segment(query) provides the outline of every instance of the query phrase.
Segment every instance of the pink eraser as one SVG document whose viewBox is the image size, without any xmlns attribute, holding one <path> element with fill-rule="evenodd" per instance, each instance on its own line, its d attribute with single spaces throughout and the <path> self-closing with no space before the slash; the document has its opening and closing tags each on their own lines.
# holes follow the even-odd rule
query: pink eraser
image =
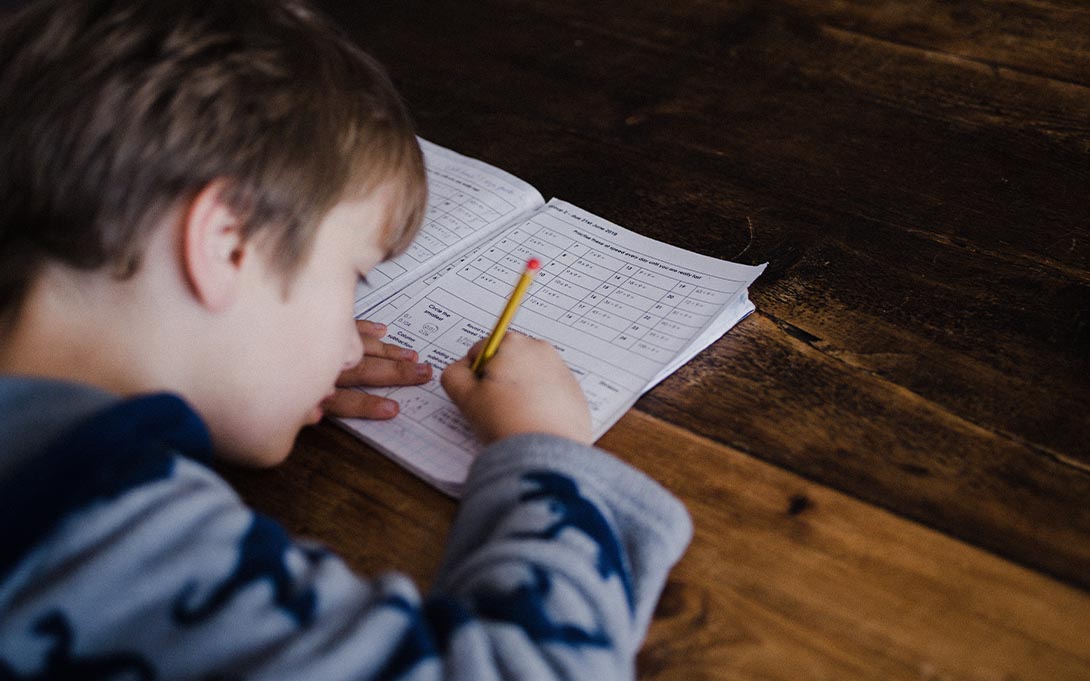
<svg viewBox="0 0 1090 681">
<path fill-rule="evenodd" d="M 531 258 L 527 261 L 526 268 L 529 270 L 533 270 L 535 271 L 539 269 L 541 265 L 540 261 L 536 258 Z"/>
</svg>

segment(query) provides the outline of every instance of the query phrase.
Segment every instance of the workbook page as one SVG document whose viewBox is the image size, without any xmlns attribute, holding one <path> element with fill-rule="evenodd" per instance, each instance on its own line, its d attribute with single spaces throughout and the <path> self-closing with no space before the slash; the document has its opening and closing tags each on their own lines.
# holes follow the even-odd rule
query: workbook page
<svg viewBox="0 0 1090 681">
<path fill-rule="evenodd" d="M 505 171 L 419 138 L 424 156 L 428 187 L 427 209 L 421 229 L 406 252 L 391 260 L 380 264 L 367 275 L 367 282 L 359 285 L 356 294 L 356 308 L 357 314 L 380 302 L 386 297 L 466 249 L 471 248 L 503 226 L 518 220 L 544 204 L 542 196 L 534 187 Z"/>
<path fill-rule="evenodd" d="M 510 328 L 552 342 L 575 374 L 590 406 L 595 438 L 616 422 L 638 397 L 674 367 L 719 336 L 751 310 L 745 289 L 764 270 L 706 257 L 645 238 L 557 199 L 535 214 L 372 310 L 367 318 L 389 325 L 386 341 L 414 349 L 436 369 L 434 379 L 427 385 L 374 390 L 401 403 L 400 415 L 389 421 L 346 420 L 346 424 L 380 449 L 443 490 L 456 495 L 479 446 L 466 422 L 442 390 L 437 377 L 443 368 L 464 355 L 470 346 L 488 335 L 529 258 L 536 257 L 543 263 Z"/>
</svg>

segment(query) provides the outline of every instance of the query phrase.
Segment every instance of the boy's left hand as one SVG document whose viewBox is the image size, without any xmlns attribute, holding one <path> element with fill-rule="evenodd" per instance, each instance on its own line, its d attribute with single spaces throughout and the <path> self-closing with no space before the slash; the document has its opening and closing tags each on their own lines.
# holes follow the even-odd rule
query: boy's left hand
<svg viewBox="0 0 1090 681">
<path fill-rule="evenodd" d="M 358 386 L 378 387 L 423 384 L 432 377 L 432 367 L 426 363 L 421 364 L 415 351 L 380 341 L 387 331 L 385 325 L 360 320 L 356 323 L 364 348 L 363 358 L 358 365 L 341 373 L 337 380 L 335 394 L 322 402 L 326 415 L 331 416 L 376 419 L 390 419 L 398 413 L 397 401 L 351 389 Z"/>
</svg>

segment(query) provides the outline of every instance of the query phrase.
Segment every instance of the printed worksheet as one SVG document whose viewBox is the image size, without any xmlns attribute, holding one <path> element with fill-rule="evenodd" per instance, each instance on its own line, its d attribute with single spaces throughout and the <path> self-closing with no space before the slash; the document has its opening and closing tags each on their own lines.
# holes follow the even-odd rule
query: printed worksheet
<svg viewBox="0 0 1090 681">
<path fill-rule="evenodd" d="M 427 210 L 420 231 L 406 252 L 391 260 L 380 264 L 367 275 L 367 283 L 360 283 L 356 293 L 356 310 L 367 309 L 467 248 L 471 248 L 498 229 L 515 221 L 544 205 L 544 199 L 534 187 L 503 170 L 420 139 L 426 167 L 428 190 Z"/>
<path fill-rule="evenodd" d="M 344 424 L 409 469 L 446 492 L 457 495 L 480 445 L 439 384 L 439 372 L 489 333 L 529 258 L 537 257 L 543 264 L 510 328 L 552 342 L 577 377 L 590 406 L 596 439 L 618 420 L 636 399 L 752 311 L 746 289 L 765 268 L 742 265 L 696 254 L 639 235 L 567 203 L 555 200 L 368 310 L 359 310 L 363 317 L 389 325 L 386 341 L 414 349 L 435 368 L 435 378 L 426 385 L 373 391 L 399 401 L 401 413 L 391 421 L 344 420 Z"/>
</svg>

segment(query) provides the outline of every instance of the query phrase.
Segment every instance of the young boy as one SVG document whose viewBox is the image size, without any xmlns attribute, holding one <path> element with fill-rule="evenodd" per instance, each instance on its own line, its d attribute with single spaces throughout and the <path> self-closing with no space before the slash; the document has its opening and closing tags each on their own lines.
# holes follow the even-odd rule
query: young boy
<svg viewBox="0 0 1090 681">
<path fill-rule="evenodd" d="M 363 343 L 392 360 L 399 357 L 351 319 L 356 278 L 405 247 L 421 222 L 425 190 L 421 156 L 407 114 L 382 70 L 297 0 L 51 0 L 29 6 L 0 27 L 0 659 L 0 678 L 124 679 L 627 678 L 668 570 L 686 546 L 692 529 L 683 508 L 656 483 L 590 445 L 589 415 L 577 384 L 549 344 L 511 335 L 479 379 L 464 358 L 443 372 L 443 384 L 488 446 L 470 475 L 440 574 L 427 599 L 396 573 L 366 582 L 318 547 L 290 540 L 274 521 L 249 511 L 207 464 L 213 454 L 260 467 L 285 458 L 301 425 L 319 420 L 339 376 L 393 376 L 399 364 L 359 369 Z"/>
</svg>

